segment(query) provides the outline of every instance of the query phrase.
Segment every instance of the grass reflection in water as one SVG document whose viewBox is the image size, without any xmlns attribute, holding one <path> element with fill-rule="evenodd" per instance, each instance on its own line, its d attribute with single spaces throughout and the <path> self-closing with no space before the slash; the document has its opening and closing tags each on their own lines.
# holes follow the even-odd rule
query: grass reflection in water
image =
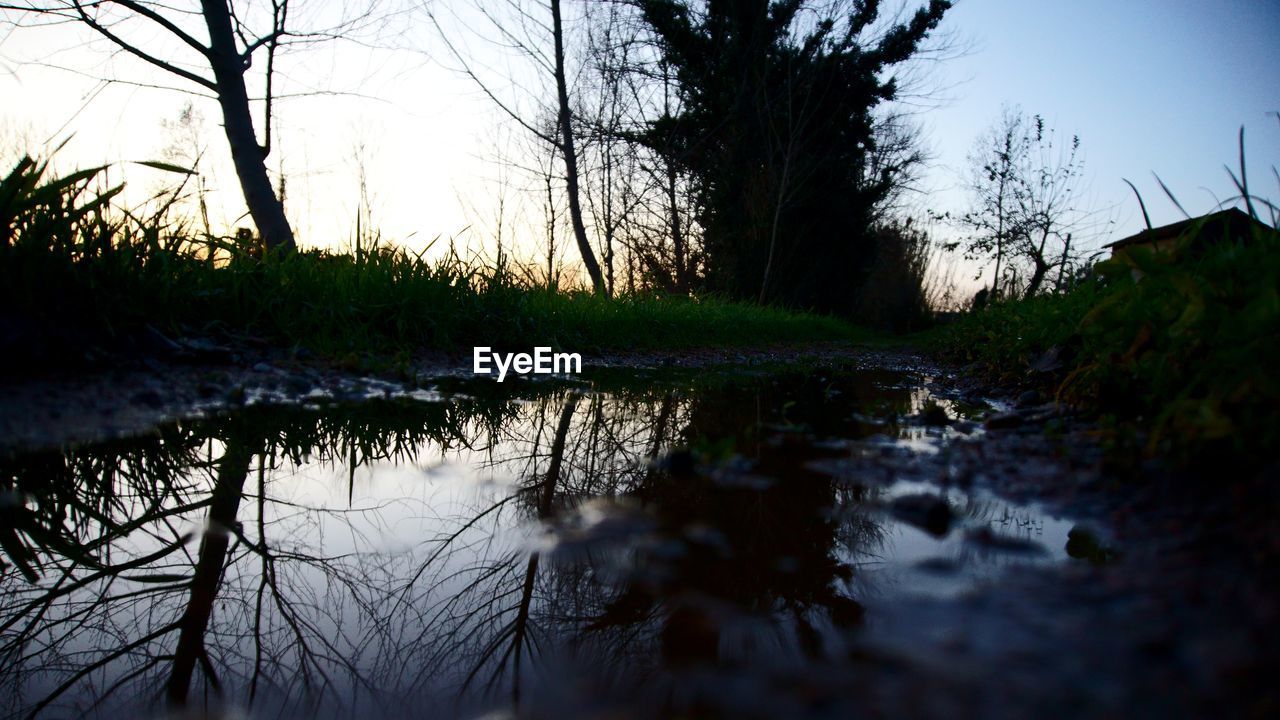
<svg viewBox="0 0 1280 720">
<path fill-rule="evenodd" d="M 587 714 L 619 702 L 644 715 L 686 711 L 735 713 L 727 679 L 839 661 L 863 619 L 869 568 L 892 553 L 885 489 L 808 468 L 849 451 L 815 438 L 856 440 L 873 433 L 919 436 L 899 420 L 921 411 L 928 395 L 895 373 L 814 374 L 761 375 L 602 389 L 536 384 L 430 402 L 371 402 L 315 408 L 263 407 L 163 427 L 154 435 L 55 453 L 10 458 L 0 465 L 5 492 L 0 528 L 5 566 L 0 596 L 0 692 L 17 700 L 14 715 L 109 714 L 167 707 L 249 710 L 254 716 L 471 715 L 495 708 Z"/>
</svg>

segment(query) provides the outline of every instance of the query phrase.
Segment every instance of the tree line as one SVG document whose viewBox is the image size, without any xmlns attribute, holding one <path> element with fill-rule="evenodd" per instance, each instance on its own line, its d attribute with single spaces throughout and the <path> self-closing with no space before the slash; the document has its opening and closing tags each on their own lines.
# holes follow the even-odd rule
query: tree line
<svg viewBox="0 0 1280 720">
<path fill-rule="evenodd" d="M 476 6 L 500 42 L 523 53 L 536 78 L 520 91 L 532 93 L 538 112 L 526 114 L 483 79 L 452 29 L 437 20 L 438 5 L 424 8 L 453 59 L 527 132 L 547 162 L 539 163 L 552 216 L 567 209 L 575 247 L 595 292 L 657 290 L 681 294 L 709 292 L 740 299 L 851 315 L 878 266 L 912 240 L 891 212 L 922 158 L 911 123 L 890 109 L 900 90 L 899 72 L 925 49 L 951 3 L 945 0 L 905 4 L 889 12 L 878 0 L 634 0 L 564 4 L 559 0 L 508 0 Z M 261 241 L 267 248 L 290 252 L 296 245 L 279 190 L 272 186 L 266 163 L 271 150 L 274 82 L 286 50 L 359 34 L 394 15 L 403 19 L 405 8 L 376 0 L 333 13 L 307 12 L 299 0 L 250 3 L 233 0 L 204 0 L 191 9 L 140 0 L 5 0 L 0 8 L 26 24 L 71 22 L 216 100 L 241 189 Z"/>
</svg>

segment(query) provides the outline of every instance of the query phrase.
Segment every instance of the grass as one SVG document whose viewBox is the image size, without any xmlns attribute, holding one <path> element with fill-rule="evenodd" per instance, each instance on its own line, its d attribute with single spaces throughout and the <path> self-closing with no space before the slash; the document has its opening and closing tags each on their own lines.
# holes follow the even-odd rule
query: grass
<svg viewBox="0 0 1280 720">
<path fill-rule="evenodd" d="M 1274 463 L 1274 449 L 1280 442 L 1280 331 L 1280 206 L 1250 191 L 1246 171 L 1243 127 L 1239 137 L 1239 172 L 1227 171 L 1249 216 L 1255 221 L 1251 226 L 1193 224 L 1165 251 L 1138 244 L 1095 266 L 1093 277 L 1067 292 L 1002 303 L 969 315 L 933 336 L 932 343 L 945 354 L 971 365 L 974 371 L 1005 384 L 1031 385 L 1050 391 L 1056 399 L 1100 415 L 1114 438 L 1139 440 L 1146 455 L 1171 459 L 1180 465 L 1223 470 L 1242 468 L 1251 471 Z M 1158 177 L 1161 188 L 1181 211 L 1183 206 Z M 1144 218 L 1148 218 L 1145 204 L 1138 195 Z"/>
<path fill-rule="evenodd" d="M 1104 416 L 1114 430 L 1141 432 L 1146 453 L 1182 460 L 1232 458 L 1253 465 L 1265 462 L 1270 448 L 1280 445 L 1280 384 L 1275 375 L 1280 356 L 1280 233 L 1255 228 L 1249 237 L 1232 237 L 1206 247 L 1196 241 L 1197 229 L 1190 230 L 1168 253 L 1133 247 L 1127 255 L 1098 264 L 1095 278 L 1066 293 L 1003 303 L 964 318 L 941 333 L 938 342 L 945 353 L 996 381 L 1042 387 L 1062 401 Z"/>
<path fill-rule="evenodd" d="M 400 249 L 382 247 L 352 255 L 315 251 L 259 257 L 228 239 L 203 237 L 168 219 L 163 208 L 144 217 L 110 208 L 119 187 L 95 193 L 89 190 L 101 168 L 46 180 L 47 166 L 27 159 L 0 181 L 0 340 L 8 365 L 73 361 L 89 351 L 134 343 L 152 328 L 166 335 L 203 334 L 305 348 L 329 360 L 360 365 L 393 358 L 402 363 L 422 349 L 451 350 L 486 344 L 500 350 L 527 350 L 538 344 L 575 352 L 686 347 L 863 338 L 866 334 L 841 320 L 719 300 L 637 295 L 610 299 L 584 292 L 562 292 L 520 281 L 502 270 L 469 265 L 454 257 L 431 263 Z"/>
</svg>

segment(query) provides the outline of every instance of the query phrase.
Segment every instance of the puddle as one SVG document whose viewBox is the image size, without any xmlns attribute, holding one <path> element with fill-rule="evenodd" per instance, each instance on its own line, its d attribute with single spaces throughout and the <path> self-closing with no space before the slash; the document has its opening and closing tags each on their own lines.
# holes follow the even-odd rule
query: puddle
<svg viewBox="0 0 1280 720">
<path fill-rule="evenodd" d="M 169 425 L 148 436 L 0 463 L 3 581 L 0 587 L 0 684 L 16 715 L 140 716 L 186 705 L 259 717 L 602 715 L 623 707 L 632 716 L 774 714 L 796 703 L 795 689 L 779 689 L 768 704 L 742 709 L 735 684 L 846 662 L 864 629 L 886 605 L 911 597 L 957 598 L 1022 566 L 1063 562 L 1070 523 L 977 491 L 948 473 L 947 448 L 983 432 L 963 417 L 973 410 L 924 390 L 929 379 L 901 371 L 727 376 L 606 389 L 535 383 L 465 395 L 384 393 L 386 398 L 352 404 L 256 405 L 231 414 Z"/>
</svg>

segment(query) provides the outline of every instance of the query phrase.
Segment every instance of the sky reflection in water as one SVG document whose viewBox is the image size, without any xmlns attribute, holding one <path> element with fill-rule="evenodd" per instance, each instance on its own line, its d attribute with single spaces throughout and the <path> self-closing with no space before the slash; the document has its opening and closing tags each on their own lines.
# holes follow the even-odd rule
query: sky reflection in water
<svg viewBox="0 0 1280 720">
<path fill-rule="evenodd" d="M 16 700 L 12 715 L 154 714 L 189 706 L 267 716 L 468 716 L 513 711 L 529 716 L 594 714 L 625 706 L 631 714 L 776 714 L 798 700 L 790 689 L 760 699 L 760 681 L 845 663 L 878 605 L 912 593 L 947 598 L 995 580 L 1008 564 L 1061 560 L 1069 523 L 956 487 L 940 488 L 948 443 L 964 442 L 964 431 L 921 423 L 926 404 L 937 402 L 954 418 L 964 410 L 923 390 L 925 379 L 905 373 L 861 372 L 734 376 L 602 390 L 537 384 L 425 402 L 407 399 L 320 408 L 266 407 L 168 426 L 148 437 L 4 461 L 5 502 L 0 520 L 5 565 L 0 597 L 0 693 Z M 944 531 L 918 518 L 918 508 L 938 512 L 943 497 Z"/>
</svg>

